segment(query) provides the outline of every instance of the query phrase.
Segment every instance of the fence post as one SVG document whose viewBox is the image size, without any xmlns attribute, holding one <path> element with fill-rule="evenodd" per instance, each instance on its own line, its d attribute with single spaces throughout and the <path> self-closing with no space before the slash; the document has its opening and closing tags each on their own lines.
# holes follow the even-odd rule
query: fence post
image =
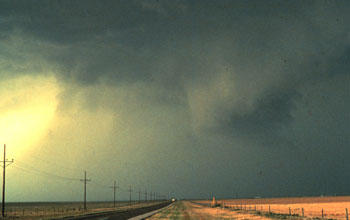
<svg viewBox="0 0 350 220">
<path fill-rule="evenodd" d="M 324 217 L 324 212 L 322 207 L 322 220 Z"/>
<path fill-rule="evenodd" d="M 271 209 L 269 204 L 269 213 L 271 213 Z"/>
<path fill-rule="evenodd" d="M 346 215 L 346 220 L 350 220 L 348 218 L 348 208 L 345 209 L 346 213 L 345 212 Z"/>
<path fill-rule="evenodd" d="M 302 217 L 304 217 L 304 208 L 302 208 Z"/>
<path fill-rule="evenodd" d="M 289 215 L 291 215 L 291 208 L 289 206 Z"/>
</svg>

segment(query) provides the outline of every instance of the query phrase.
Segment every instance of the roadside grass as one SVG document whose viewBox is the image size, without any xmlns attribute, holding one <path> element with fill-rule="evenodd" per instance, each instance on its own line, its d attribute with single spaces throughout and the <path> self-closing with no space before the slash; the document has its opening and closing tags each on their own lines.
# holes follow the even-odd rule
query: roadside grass
<svg viewBox="0 0 350 220">
<path fill-rule="evenodd" d="M 120 211 L 150 206 L 157 203 L 134 203 L 130 206 L 126 203 L 121 203 L 116 207 L 102 207 L 106 203 L 101 203 L 95 202 L 93 208 L 90 202 L 90 207 L 87 211 L 72 208 L 72 206 L 68 206 L 71 204 L 64 204 L 63 202 L 60 208 L 56 208 L 56 212 L 52 212 L 53 208 L 44 204 L 44 203 L 39 206 L 35 207 L 34 209 L 30 207 L 26 207 L 25 205 L 16 207 L 15 208 L 25 210 L 25 212 L 11 212 L 7 212 L 7 216 L 1 219 L 7 219 L 30 220 L 41 220 L 56 219 L 60 219 L 66 217 L 74 217 L 88 214 L 105 212 L 110 211 Z M 13 211 L 15 207 L 11 207 Z"/>
<path fill-rule="evenodd" d="M 171 212 L 174 207 L 175 206 L 172 206 L 168 208 L 159 213 L 160 217 L 159 215 L 159 218 L 163 219 L 167 217 L 167 216 L 171 214 Z"/>
<path fill-rule="evenodd" d="M 173 204 L 173 205 L 166 209 L 158 213 L 147 219 L 151 220 L 152 219 L 168 219 L 175 220 L 190 219 L 186 210 L 187 210 L 186 204 L 185 206 L 182 201 L 178 201 Z"/>
<path fill-rule="evenodd" d="M 185 212 L 186 208 L 184 204 L 182 203 L 184 202 L 177 202 L 174 207 L 174 212 L 170 219 L 179 219 L 183 218 L 183 213 Z"/>
<path fill-rule="evenodd" d="M 298 219 L 300 218 L 299 214 L 291 214 L 293 215 L 286 214 L 267 212 L 254 211 L 253 213 L 257 215 L 266 217 L 270 218 L 279 219 L 285 219 L 298 218 Z"/>
</svg>

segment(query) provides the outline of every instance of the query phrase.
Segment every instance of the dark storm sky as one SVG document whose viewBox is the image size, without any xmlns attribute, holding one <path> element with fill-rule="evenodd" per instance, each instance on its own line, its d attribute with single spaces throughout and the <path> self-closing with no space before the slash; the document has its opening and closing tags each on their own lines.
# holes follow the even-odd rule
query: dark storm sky
<svg viewBox="0 0 350 220">
<path fill-rule="evenodd" d="M 82 152 L 74 163 L 56 156 L 56 162 L 88 170 L 100 179 L 108 179 L 107 185 L 116 177 L 124 185 L 136 182 L 140 188 L 157 188 L 160 193 L 186 198 L 198 198 L 247 196 L 326 195 L 350 194 L 349 158 L 350 152 L 350 92 L 350 5 L 349 1 L 150 1 L 0 1 L 0 75 L 3 81 L 24 76 L 37 77 L 54 76 L 60 88 L 56 115 L 67 115 L 72 106 L 99 120 L 99 115 L 113 114 L 107 136 L 96 132 L 99 141 L 92 146 L 78 144 L 86 132 L 75 141 L 66 140 L 65 144 L 76 143 L 68 153 L 77 149 Z M 54 135 L 60 128 L 50 128 L 40 144 L 60 152 L 62 135 Z M 47 199 L 53 196 L 38 192 L 36 199 Z M 108 154 L 89 155 L 92 148 L 94 152 L 108 151 Z M 97 191 L 90 199 L 105 199 Z M 69 121 L 74 127 L 84 118 Z M 79 129 L 92 129 L 93 125 Z M 34 195 L 26 195 L 28 200 Z"/>
</svg>

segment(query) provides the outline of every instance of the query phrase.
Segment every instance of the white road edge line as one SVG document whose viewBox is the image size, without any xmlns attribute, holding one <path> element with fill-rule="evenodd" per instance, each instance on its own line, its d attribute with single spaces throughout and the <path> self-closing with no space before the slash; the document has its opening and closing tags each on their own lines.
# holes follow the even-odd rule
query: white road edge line
<svg viewBox="0 0 350 220">
<path fill-rule="evenodd" d="M 157 210 L 155 210 L 151 212 L 144 214 L 131 218 L 127 219 L 130 220 L 142 220 L 155 214 L 159 212 L 164 210 L 165 209 L 170 207 L 173 203 L 172 203 L 167 206 Z"/>
</svg>

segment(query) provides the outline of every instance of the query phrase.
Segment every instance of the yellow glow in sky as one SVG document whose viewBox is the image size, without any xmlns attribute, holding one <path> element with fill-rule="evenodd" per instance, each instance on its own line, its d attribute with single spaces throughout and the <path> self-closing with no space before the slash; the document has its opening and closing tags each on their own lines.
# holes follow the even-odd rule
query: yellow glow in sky
<svg viewBox="0 0 350 220">
<path fill-rule="evenodd" d="M 34 146 L 45 133 L 54 115 L 58 102 L 56 98 L 59 91 L 55 78 L 51 76 L 45 77 L 21 76 L 23 77 L 0 81 L 0 143 L 2 148 L 3 144 L 7 144 L 8 157 L 10 159 L 25 153 L 26 149 Z"/>
</svg>

